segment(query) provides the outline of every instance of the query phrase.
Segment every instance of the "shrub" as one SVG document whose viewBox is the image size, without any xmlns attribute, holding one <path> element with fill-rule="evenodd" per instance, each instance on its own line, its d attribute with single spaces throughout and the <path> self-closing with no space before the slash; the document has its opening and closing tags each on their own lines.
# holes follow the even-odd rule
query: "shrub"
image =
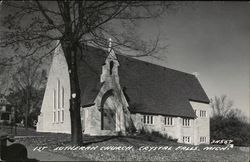
<svg viewBox="0 0 250 162">
<path fill-rule="evenodd" d="M 232 140 L 234 141 L 233 144 L 239 146 L 249 146 L 250 144 L 250 134 L 249 130 L 250 128 L 250 124 L 246 122 L 235 116 L 225 116 L 227 117 L 221 116 L 215 116 L 210 119 L 211 134 L 211 139 L 217 140 L 224 139 Z"/>
<path fill-rule="evenodd" d="M 172 137 L 167 135 L 168 134 L 163 134 L 157 131 L 153 131 L 151 132 L 147 130 L 143 127 L 141 128 L 143 129 L 140 129 L 137 135 L 141 135 L 145 137 L 148 141 L 155 141 L 155 140 L 160 138 L 163 139 L 174 142 L 177 142 L 177 139 L 173 139 Z"/>
<path fill-rule="evenodd" d="M 117 136 L 122 137 L 123 135 L 123 134 L 120 130 L 118 133 L 117 131 Z"/>
<path fill-rule="evenodd" d="M 241 110 L 233 108 L 233 101 L 228 99 L 226 95 L 222 95 L 221 97 L 216 97 L 216 95 L 214 99 L 211 99 L 211 103 L 212 111 L 213 116 L 210 121 L 210 129 L 211 139 L 214 140 L 222 140 L 220 139 L 234 140 L 234 145 L 245 146 L 250 145 L 250 125 L 248 122 L 247 118 Z"/>
<path fill-rule="evenodd" d="M 161 132 L 156 131 L 152 131 L 151 134 L 151 135 L 155 137 L 164 138 L 168 137 L 169 136 L 159 133 Z"/>
</svg>

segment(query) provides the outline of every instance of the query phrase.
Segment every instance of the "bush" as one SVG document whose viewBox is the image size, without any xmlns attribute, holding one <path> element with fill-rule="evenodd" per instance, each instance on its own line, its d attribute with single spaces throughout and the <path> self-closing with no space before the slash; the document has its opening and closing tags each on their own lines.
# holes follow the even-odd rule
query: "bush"
<svg viewBox="0 0 250 162">
<path fill-rule="evenodd" d="M 247 122 L 242 120 L 239 118 L 235 116 L 225 116 L 227 117 L 221 116 L 215 116 L 210 119 L 211 134 L 211 139 L 218 140 L 225 139 L 234 141 L 233 144 L 239 146 L 249 146 L 250 144 L 250 131 L 249 133 L 250 126 Z"/>
<path fill-rule="evenodd" d="M 156 131 L 152 131 L 151 134 L 152 136 L 162 138 L 167 138 L 169 136 L 159 133 L 161 132 Z"/>
<path fill-rule="evenodd" d="M 117 136 L 120 137 L 124 136 L 123 135 L 122 131 L 118 131 L 120 132 L 117 132 Z"/>
<path fill-rule="evenodd" d="M 159 138 L 161 138 L 169 141 L 176 142 L 177 142 L 177 139 L 173 139 L 172 137 L 167 135 L 168 134 L 163 134 L 157 131 L 153 131 L 151 132 L 147 130 L 143 127 L 141 127 L 143 128 L 139 130 L 138 135 L 143 135 L 141 136 L 147 137 L 145 138 L 149 141 L 154 141 Z"/>
</svg>

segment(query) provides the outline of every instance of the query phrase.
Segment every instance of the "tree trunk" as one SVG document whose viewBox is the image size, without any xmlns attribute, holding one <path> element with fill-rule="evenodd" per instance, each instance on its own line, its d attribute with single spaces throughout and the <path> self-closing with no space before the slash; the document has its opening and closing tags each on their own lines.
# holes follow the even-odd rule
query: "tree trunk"
<svg viewBox="0 0 250 162">
<path fill-rule="evenodd" d="M 26 94 L 26 104 L 27 102 L 25 113 L 25 128 L 27 131 L 28 127 L 28 118 L 30 106 L 30 94 L 29 87 L 27 87 Z"/>
<path fill-rule="evenodd" d="M 81 145 L 82 143 L 82 128 L 81 124 L 80 107 L 80 90 L 78 76 L 76 59 L 77 53 L 77 48 L 74 44 L 70 43 L 72 45 L 67 45 L 64 52 L 65 52 L 66 59 L 68 64 L 69 75 L 70 79 L 70 87 L 71 91 L 70 102 L 70 108 L 71 126 L 71 141 L 73 145 Z"/>
</svg>

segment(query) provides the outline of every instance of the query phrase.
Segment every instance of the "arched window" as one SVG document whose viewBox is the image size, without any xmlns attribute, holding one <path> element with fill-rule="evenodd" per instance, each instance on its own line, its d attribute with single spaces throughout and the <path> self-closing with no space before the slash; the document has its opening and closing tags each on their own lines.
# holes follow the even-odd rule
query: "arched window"
<svg viewBox="0 0 250 162">
<path fill-rule="evenodd" d="M 53 108 L 55 111 L 56 107 L 56 90 L 54 88 L 53 93 Z"/>
<path fill-rule="evenodd" d="M 57 122 L 56 121 L 56 89 L 53 89 L 53 123 Z"/>
<path fill-rule="evenodd" d="M 110 61 L 110 75 L 112 75 L 112 72 L 114 64 L 113 61 Z"/>
<path fill-rule="evenodd" d="M 57 96 L 58 106 L 57 104 L 58 107 L 56 108 L 60 109 L 60 81 L 61 80 L 57 79 Z"/>
<path fill-rule="evenodd" d="M 61 107 L 64 108 L 64 87 L 61 87 Z"/>
<path fill-rule="evenodd" d="M 61 122 L 64 122 L 64 88 L 62 85 L 61 90 Z"/>
</svg>

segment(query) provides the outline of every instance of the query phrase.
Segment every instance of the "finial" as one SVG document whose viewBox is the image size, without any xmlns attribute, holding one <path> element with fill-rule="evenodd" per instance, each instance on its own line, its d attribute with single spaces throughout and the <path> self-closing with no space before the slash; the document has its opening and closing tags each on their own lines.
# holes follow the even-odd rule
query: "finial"
<svg viewBox="0 0 250 162">
<path fill-rule="evenodd" d="M 110 53 L 112 46 L 112 40 L 113 39 L 109 38 L 109 45 L 108 50 Z"/>
<path fill-rule="evenodd" d="M 113 59 L 117 59 L 113 49 L 112 48 L 112 40 L 113 39 L 109 38 L 109 43 L 108 50 L 108 54 L 109 56 L 108 57 Z"/>
<path fill-rule="evenodd" d="M 195 76 L 197 79 L 200 74 L 198 72 L 194 72 L 191 74 L 195 75 Z"/>
</svg>

